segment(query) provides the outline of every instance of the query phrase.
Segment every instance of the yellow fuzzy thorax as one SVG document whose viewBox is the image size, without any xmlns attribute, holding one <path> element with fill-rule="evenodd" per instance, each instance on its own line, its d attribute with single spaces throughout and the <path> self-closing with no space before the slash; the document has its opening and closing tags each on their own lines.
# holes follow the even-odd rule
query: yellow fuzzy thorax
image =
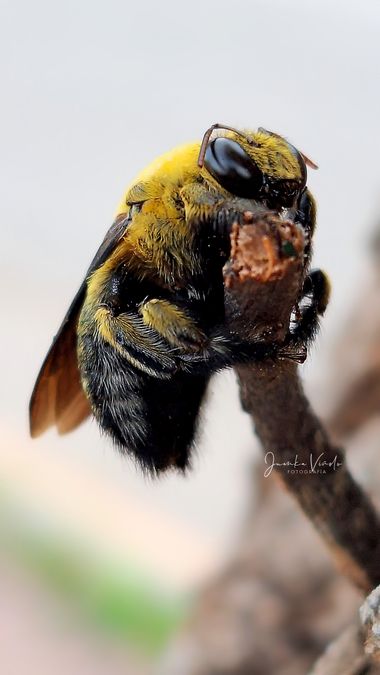
<svg viewBox="0 0 380 675">
<path fill-rule="evenodd" d="M 177 189 L 196 177 L 200 170 L 197 164 L 200 146 L 200 142 L 195 142 L 179 146 L 161 155 L 140 172 L 128 187 L 118 208 L 116 215 L 124 213 L 128 211 L 128 205 L 144 201 L 150 199 L 160 198 L 164 192 Z"/>
</svg>

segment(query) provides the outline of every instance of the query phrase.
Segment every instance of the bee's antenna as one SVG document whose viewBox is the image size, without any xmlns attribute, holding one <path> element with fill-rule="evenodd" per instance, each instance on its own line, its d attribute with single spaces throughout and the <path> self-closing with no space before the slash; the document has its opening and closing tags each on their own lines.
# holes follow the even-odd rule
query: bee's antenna
<svg viewBox="0 0 380 675">
<path fill-rule="evenodd" d="M 215 123 L 208 128 L 203 137 L 198 158 L 198 165 L 200 168 L 203 166 L 206 150 L 212 134 L 215 129 L 222 129 L 227 131 L 231 131 L 242 137 L 251 145 L 257 146 L 257 144 L 252 138 L 236 129 L 229 126 L 218 123 Z"/>
<path fill-rule="evenodd" d="M 198 166 L 201 167 L 203 166 L 204 160 L 205 155 L 208 143 L 213 132 L 216 128 L 221 128 L 221 124 L 216 123 L 209 127 L 209 128 L 205 133 L 202 141 L 198 158 Z"/>
</svg>

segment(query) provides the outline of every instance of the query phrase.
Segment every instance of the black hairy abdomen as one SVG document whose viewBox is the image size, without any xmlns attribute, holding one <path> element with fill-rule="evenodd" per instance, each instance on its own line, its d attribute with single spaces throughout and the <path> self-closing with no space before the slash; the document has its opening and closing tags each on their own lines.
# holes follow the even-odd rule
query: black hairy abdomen
<svg viewBox="0 0 380 675">
<path fill-rule="evenodd" d="M 162 471 L 171 466 L 184 470 L 189 464 L 191 448 L 196 431 L 197 416 L 207 384 L 207 378 L 200 375 L 191 375 L 181 372 L 171 374 L 169 378 L 162 378 L 149 375 L 135 367 L 115 349 L 97 335 L 87 334 L 80 338 L 81 344 L 80 372 L 95 416 L 100 426 L 113 440 L 118 448 L 124 453 L 131 453 L 143 468 L 155 473 Z"/>
</svg>

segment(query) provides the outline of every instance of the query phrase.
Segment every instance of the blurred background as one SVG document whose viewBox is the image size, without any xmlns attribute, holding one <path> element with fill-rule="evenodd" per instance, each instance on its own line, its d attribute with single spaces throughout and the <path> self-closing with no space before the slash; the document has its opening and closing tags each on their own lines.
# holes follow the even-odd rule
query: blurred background
<svg viewBox="0 0 380 675">
<path fill-rule="evenodd" d="M 253 492 L 253 462 L 262 462 L 248 417 L 240 410 L 236 384 L 232 372 L 213 379 L 192 474 L 184 478 L 172 475 L 154 482 L 143 477 L 127 459 L 121 459 L 91 421 L 64 438 L 52 431 L 32 442 L 28 437 L 27 404 L 41 362 L 90 261 L 111 221 L 123 190 L 136 173 L 159 154 L 180 143 L 200 138 L 210 124 L 217 121 L 238 127 L 265 127 L 286 136 L 321 167 L 308 178 L 319 204 L 314 263 L 329 272 L 333 288 L 332 301 L 312 355 L 303 369 L 304 380 L 318 411 L 326 413 L 331 354 L 354 298 L 370 273 L 368 246 L 380 215 L 380 40 L 380 4 L 375 0 L 254 0 L 139 3 L 120 2 L 2 0 L 0 25 L 1 75 L 1 278 L 2 300 L 0 498 L 0 670 L 6 675 L 61 673 L 85 674 L 152 673 L 190 613 L 201 589 L 220 574 L 234 553 Z"/>
</svg>

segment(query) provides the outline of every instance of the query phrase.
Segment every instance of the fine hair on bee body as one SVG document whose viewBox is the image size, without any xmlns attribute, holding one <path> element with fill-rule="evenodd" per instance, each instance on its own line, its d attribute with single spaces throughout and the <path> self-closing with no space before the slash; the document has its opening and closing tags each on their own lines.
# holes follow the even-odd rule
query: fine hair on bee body
<svg viewBox="0 0 380 675">
<path fill-rule="evenodd" d="M 61 434 L 74 429 L 91 413 L 120 450 L 133 456 L 145 470 L 156 473 L 172 467 L 182 470 L 188 467 L 197 427 L 198 414 L 211 375 L 218 370 L 253 359 L 274 358 L 282 346 L 240 341 L 228 330 L 225 320 L 223 268 L 230 255 L 230 233 L 232 224 L 247 210 L 260 207 L 266 212 L 284 213 L 302 228 L 306 242 L 305 253 L 309 264 L 315 221 L 315 202 L 306 185 L 307 166 L 317 167 L 283 137 L 261 128 L 256 131 L 240 131 L 217 124 L 207 130 L 202 141 L 181 146 L 163 155 L 141 172 L 128 188 L 119 207 L 113 224 L 95 256 L 54 340 L 37 379 L 30 403 L 31 434 L 37 436 L 53 424 Z M 307 275 L 295 325 L 287 338 L 287 353 L 308 341 L 315 332 L 319 315 L 325 311 L 329 291 L 327 277 L 318 270 Z"/>
</svg>

